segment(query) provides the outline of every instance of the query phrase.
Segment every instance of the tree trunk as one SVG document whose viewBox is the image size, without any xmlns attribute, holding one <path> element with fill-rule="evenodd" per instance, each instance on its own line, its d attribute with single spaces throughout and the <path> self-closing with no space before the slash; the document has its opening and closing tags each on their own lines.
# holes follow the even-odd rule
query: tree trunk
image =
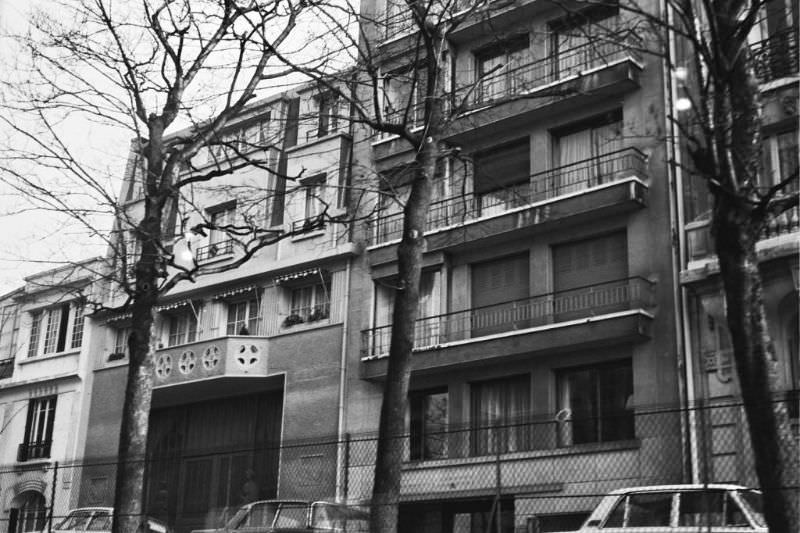
<svg viewBox="0 0 800 533">
<path fill-rule="evenodd" d="M 403 235 L 398 248 L 398 287 L 395 293 L 390 348 L 380 419 L 372 502 L 371 533 L 393 533 L 397 531 L 399 498 L 405 445 L 405 423 L 415 325 L 418 310 L 420 281 L 426 216 L 431 202 L 431 182 L 435 169 L 437 153 L 437 144 L 430 135 L 423 143 L 416 157 L 418 167 L 404 211 Z"/>
<path fill-rule="evenodd" d="M 755 461 L 756 472 L 764 495 L 764 512 L 771 533 L 795 533 L 800 531 L 800 499 L 798 493 L 800 465 L 797 444 L 793 437 L 785 404 L 775 401 L 775 358 L 765 321 L 761 281 L 755 247 L 759 229 L 751 225 L 742 217 L 736 217 L 737 208 L 719 197 L 715 223 L 715 232 L 720 269 L 726 297 L 726 313 L 743 401 L 749 426 L 750 439 Z"/>
<path fill-rule="evenodd" d="M 136 229 L 137 237 L 141 242 L 141 255 L 135 266 L 135 288 L 132 306 L 132 330 L 128 341 L 129 351 L 128 371 L 120 432 L 112 533 L 136 533 L 145 518 L 144 495 L 149 417 L 151 404 L 155 350 L 154 333 L 155 311 L 158 298 L 158 282 L 160 266 L 163 212 L 164 204 L 161 186 L 164 165 L 163 138 L 163 121 L 158 117 L 152 115 L 148 123 L 150 136 L 145 149 L 147 164 L 145 204 L 143 218 Z"/>
</svg>

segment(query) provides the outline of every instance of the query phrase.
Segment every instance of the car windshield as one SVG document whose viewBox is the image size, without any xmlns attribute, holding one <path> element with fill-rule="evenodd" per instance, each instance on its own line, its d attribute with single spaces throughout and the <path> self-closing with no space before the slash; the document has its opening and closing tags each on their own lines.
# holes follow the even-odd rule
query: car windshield
<svg viewBox="0 0 800 533">
<path fill-rule="evenodd" d="M 743 490 L 738 492 L 741 501 L 753 519 L 758 527 L 766 527 L 766 523 L 764 518 L 762 494 L 760 492 L 753 490 Z"/>
<path fill-rule="evenodd" d="M 92 513 L 90 510 L 80 510 L 78 511 L 73 511 L 67 515 L 67 516 L 61 523 L 56 526 L 55 530 L 84 530 L 91 517 Z"/>
</svg>

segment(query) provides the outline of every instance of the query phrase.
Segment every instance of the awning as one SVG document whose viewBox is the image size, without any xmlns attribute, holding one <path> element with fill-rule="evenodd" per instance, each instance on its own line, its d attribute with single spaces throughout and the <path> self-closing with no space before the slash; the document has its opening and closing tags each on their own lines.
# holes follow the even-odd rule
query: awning
<svg viewBox="0 0 800 533">
<path fill-rule="evenodd" d="M 186 306 L 191 304 L 191 299 L 182 299 L 173 302 L 157 306 L 156 309 L 157 311 L 161 312 Z"/>
<path fill-rule="evenodd" d="M 275 284 L 283 284 L 289 282 L 306 279 L 306 278 L 319 276 L 325 274 L 319 267 L 310 269 L 299 271 L 289 273 L 275 278 Z"/>
<path fill-rule="evenodd" d="M 213 296 L 213 299 L 221 299 L 230 297 L 249 292 L 259 288 L 255 285 L 246 285 L 232 288 L 218 293 Z"/>
</svg>

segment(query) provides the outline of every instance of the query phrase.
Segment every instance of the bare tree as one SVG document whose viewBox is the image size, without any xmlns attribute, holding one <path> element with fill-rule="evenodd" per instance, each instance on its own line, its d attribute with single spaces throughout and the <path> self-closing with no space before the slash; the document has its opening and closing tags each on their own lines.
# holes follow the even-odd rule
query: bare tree
<svg viewBox="0 0 800 533">
<path fill-rule="evenodd" d="M 108 283 L 110 298 L 89 304 L 131 314 L 128 373 L 120 434 L 113 531 L 136 532 L 143 517 L 142 501 L 155 346 L 154 323 L 158 298 L 182 281 L 238 267 L 264 247 L 292 234 L 273 230 L 262 209 L 269 192 L 255 186 L 238 192 L 241 199 L 253 198 L 237 219 L 215 219 L 194 206 L 192 192 L 197 187 L 213 188 L 220 179 L 247 167 L 261 168 L 276 180 L 291 180 L 276 168 L 269 149 L 277 140 L 261 134 L 254 137 L 229 135 L 230 127 L 270 79 L 284 79 L 285 69 L 272 64 L 277 50 L 289 43 L 302 13 L 303 1 L 161 0 L 121 3 L 103 0 L 51 3 L 31 17 L 31 31 L 14 39 L 18 47 L 17 79 L 4 83 L 2 123 L 9 135 L 3 148 L 3 181 L 27 199 L 26 207 L 66 215 L 111 249 L 107 261 L 92 273 Z M 123 196 L 117 198 L 118 180 L 104 171 L 104 162 L 91 159 L 64 123 L 101 124 L 106 131 L 121 130 L 134 137 Z M 186 255 L 192 241 L 183 234 L 223 233 L 237 248 L 236 260 L 210 266 Z M 219 186 L 229 198 L 238 194 L 223 181 Z M 313 223 L 322 223 L 324 213 Z"/>
</svg>

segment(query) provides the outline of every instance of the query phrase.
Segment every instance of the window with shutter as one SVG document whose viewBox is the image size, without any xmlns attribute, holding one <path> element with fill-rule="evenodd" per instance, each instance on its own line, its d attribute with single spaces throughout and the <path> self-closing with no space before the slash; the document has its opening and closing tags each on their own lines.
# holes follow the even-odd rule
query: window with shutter
<svg viewBox="0 0 800 533">
<path fill-rule="evenodd" d="M 474 157 L 474 191 L 478 199 L 481 217 L 497 213 L 526 204 L 529 200 L 530 160 L 530 139 L 526 137 L 511 143 L 478 153 Z"/>
<path fill-rule="evenodd" d="M 471 266 L 472 282 L 472 336 L 475 337 L 528 327 L 530 318 L 527 314 L 529 290 L 529 253 L 520 254 L 482 263 L 476 263 Z"/>
</svg>

